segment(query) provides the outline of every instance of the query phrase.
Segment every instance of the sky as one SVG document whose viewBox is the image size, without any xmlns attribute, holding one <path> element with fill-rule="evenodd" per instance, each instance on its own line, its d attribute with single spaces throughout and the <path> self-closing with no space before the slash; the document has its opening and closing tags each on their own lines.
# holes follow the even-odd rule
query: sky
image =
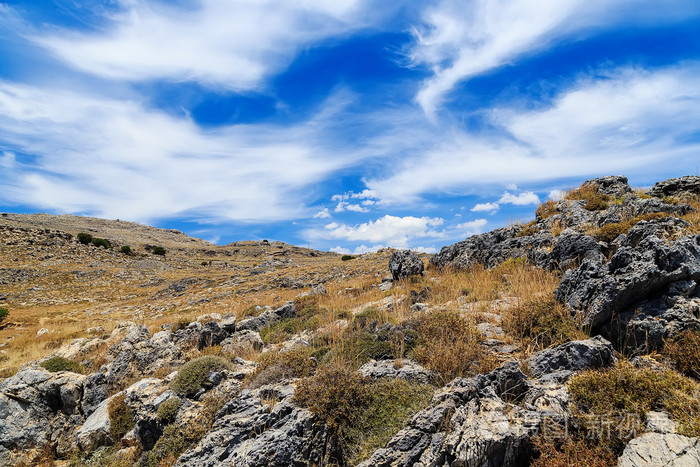
<svg viewBox="0 0 700 467">
<path fill-rule="evenodd" d="M 592 177 L 625 174 L 633 186 L 643 187 L 668 178 L 700 174 L 700 3 L 696 0 L 411 0 L 140 0 L 0 0 L 0 212 L 75 214 L 134 221 L 182 231 L 220 245 L 240 240 L 278 240 L 322 250 L 358 254 L 386 247 L 409 248 L 430 253 L 469 236 L 534 217 L 535 206 Z"/>
</svg>

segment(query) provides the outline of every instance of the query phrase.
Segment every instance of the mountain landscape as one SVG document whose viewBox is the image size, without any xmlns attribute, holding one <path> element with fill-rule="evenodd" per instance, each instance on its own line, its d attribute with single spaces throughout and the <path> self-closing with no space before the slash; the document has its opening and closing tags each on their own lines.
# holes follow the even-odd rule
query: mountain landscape
<svg viewBox="0 0 700 467">
<path fill-rule="evenodd" d="M 264 240 L 216 245 L 180 232 L 123 221 L 66 215 L 0 213 L 0 465 L 139 466 L 551 466 L 700 466 L 700 176 L 688 176 L 659 182 L 650 189 L 633 189 L 623 175 L 591 179 L 536 208 L 533 219 L 467 238 L 432 255 L 388 248 L 359 255 L 343 255 Z"/>
</svg>

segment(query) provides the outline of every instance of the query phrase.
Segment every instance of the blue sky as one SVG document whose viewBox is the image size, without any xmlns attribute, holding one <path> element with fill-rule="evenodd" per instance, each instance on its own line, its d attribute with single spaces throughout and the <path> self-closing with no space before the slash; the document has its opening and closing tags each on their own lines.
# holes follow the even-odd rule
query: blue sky
<svg viewBox="0 0 700 467">
<path fill-rule="evenodd" d="M 265 238 L 325 250 L 359 253 L 389 246 L 433 252 L 470 235 L 531 218 L 537 205 L 586 179 L 611 174 L 626 174 L 634 186 L 648 186 L 661 179 L 698 173 L 700 164 L 700 3 L 696 0 L 557 0 L 451 0 L 386 2 L 381 0 L 151 0 L 0 0 L 0 211 L 70 213 L 137 221 L 182 231 L 218 243 Z"/>
</svg>

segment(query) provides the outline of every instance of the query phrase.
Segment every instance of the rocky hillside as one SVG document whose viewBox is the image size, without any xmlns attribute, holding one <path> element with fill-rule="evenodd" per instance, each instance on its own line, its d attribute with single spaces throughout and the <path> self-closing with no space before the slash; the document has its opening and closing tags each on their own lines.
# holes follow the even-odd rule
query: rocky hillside
<svg viewBox="0 0 700 467">
<path fill-rule="evenodd" d="M 446 247 L 428 261 L 408 251 L 374 253 L 351 260 L 280 244 L 249 242 L 217 247 L 172 231 L 119 229 L 120 222 L 79 224 L 70 217 L 41 224 L 41 217 L 6 215 L 0 224 L 2 301 L 9 314 L 3 323 L 4 379 L 0 381 L 0 465 L 284 466 L 289 465 L 437 466 L 700 465 L 700 215 L 700 176 L 663 181 L 648 191 L 632 190 L 623 176 L 589 180 L 559 201 L 541 204 L 532 223 L 505 227 Z M 108 240 L 113 249 L 79 242 L 80 232 Z M 165 247 L 165 255 L 152 254 L 155 246 Z"/>
</svg>

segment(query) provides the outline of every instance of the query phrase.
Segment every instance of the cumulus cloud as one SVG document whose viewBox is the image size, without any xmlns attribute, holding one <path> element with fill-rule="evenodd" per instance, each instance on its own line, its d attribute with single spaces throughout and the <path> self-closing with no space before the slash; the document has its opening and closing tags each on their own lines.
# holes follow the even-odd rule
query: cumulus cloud
<svg viewBox="0 0 700 467">
<path fill-rule="evenodd" d="M 479 203 L 474 206 L 470 211 L 475 212 L 491 211 L 495 211 L 499 209 L 499 207 L 500 207 L 498 203 Z"/>
<path fill-rule="evenodd" d="M 517 195 L 511 193 L 506 191 L 499 200 L 500 205 L 501 204 L 526 205 L 537 204 L 541 203 L 539 197 L 535 193 L 530 191 L 521 193 Z"/>
<path fill-rule="evenodd" d="M 313 119 L 283 128 L 266 125 L 237 125 L 204 130 L 189 119 L 146 108 L 138 102 L 117 100 L 56 89 L 43 89 L 0 81 L 0 140 L 3 146 L 33 157 L 4 172 L 0 185 L 5 199 L 56 211 L 88 214 L 104 217 L 146 221 L 178 215 L 209 220 L 269 221 L 310 215 L 304 207 L 308 188 L 328 177 L 331 172 L 354 161 L 335 154 L 330 158 L 324 151 L 317 124 Z"/>
<path fill-rule="evenodd" d="M 562 190 L 556 189 L 550 191 L 548 195 L 548 199 L 554 201 L 559 201 L 563 199 L 565 194 L 566 193 Z"/>
<path fill-rule="evenodd" d="M 483 229 L 488 223 L 486 219 L 477 219 L 475 220 L 459 224 L 454 227 L 454 230 L 464 233 L 468 235 L 474 235 L 483 232 Z"/>
<path fill-rule="evenodd" d="M 313 217 L 314 218 L 320 218 L 322 219 L 329 218 L 332 216 L 331 215 L 328 208 L 325 208 L 320 211 L 316 213 Z"/>
<path fill-rule="evenodd" d="M 554 2 L 539 0 L 441 0 L 434 6 L 425 9 L 423 15 L 423 26 L 415 29 L 416 42 L 409 54 L 414 63 L 429 66 L 433 72 L 433 76 L 426 80 L 417 95 L 416 100 L 428 115 L 433 117 L 446 95 L 460 82 L 488 70 L 505 64 L 524 54 L 531 54 L 561 39 L 583 30 L 603 27 L 622 22 L 638 22 L 648 20 L 651 16 L 657 23 L 667 18 L 689 16 L 700 9 L 697 4 L 690 1 L 672 0 L 661 9 L 657 8 L 657 3 L 650 0 L 561 0 Z"/>
<path fill-rule="evenodd" d="M 442 218 L 417 217 L 409 216 L 401 217 L 386 215 L 378 219 L 355 225 L 339 224 L 335 222 L 328 224 L 321 230 L 315 229 L 307 230 L 305 234 L 311 240 L 330 238 L 356 242 L 364 241 L 379 244 L 385 244 L 389 246 L 405 248 L 412 239 L 430 237 L 438 238 L 443 236 L 442 232 L 434 230 L 445 222 Z"/>
<path fill-rule="evenodd" d="M 381 16 L 381 6 L 367 8 L 364 0 L 306 0 L 291 2 L 280 0 L 202 0 L 185 4 L 161 1 L 143 2 L 120 0 L 117 8 L 104 16 L 108 23 L 101 30 L 79 33 L 69 30 L 37 33 L 33 38 L 35 42 L 51 51 L 55 56 L 79 70 L 106 78 L 137 81 L 155 79 L 178 81 L 196 81 L 205 85 L 236 90 L 248 90 L 258 88 L 266 77 L 287 65 L 299 49 L 324 39 L 369 26 Z M 369 10 L 378 13 L 370 18 Z"/>
</svg>

